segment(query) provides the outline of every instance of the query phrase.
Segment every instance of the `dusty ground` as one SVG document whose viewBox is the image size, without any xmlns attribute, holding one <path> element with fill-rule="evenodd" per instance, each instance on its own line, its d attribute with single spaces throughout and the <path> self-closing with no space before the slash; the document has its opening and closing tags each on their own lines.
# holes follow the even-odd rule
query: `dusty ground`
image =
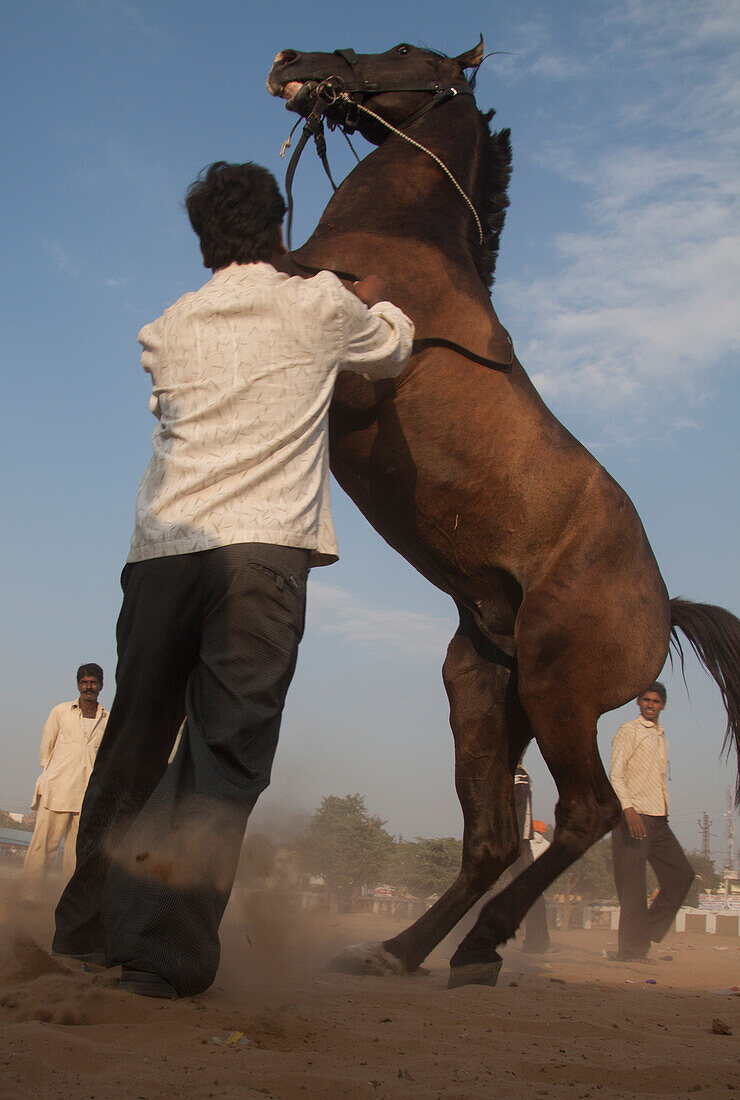
<svg viewBox="0 0 740 1100">
<path fill-rule="evenodd" d="M 553 933 L 553 950 L 533 960 L 512 943 L 505 950 L 505 965 L 497 986 L 446 989 L 448 951 L 443 946 L 428 960 L 429 976 L 403 979 L 358 978 L 324 972 L 322 967 L 342 945 L 391 935 L 403 926 L 374 916 L 291 916 L 281 900 L 248 912 L 234 899 L 225 918 L 223 961 L 214 989 L 200 999 L 164 1003 L 118 992 L 115 972 L 87 973 L 62 966 L 47 955 L 52 909 L 16 911 L 5 890 L 0 979 L 0 1097 L 10 1098 L 227 1097 L 251 1098 L 398 1097 L 562 1097 L 727 1096 L 740 1091 L 740 995 L 721 991 L 740 984 L 740 940 L 670 934 L 651 963 L 626 965 L 606 962 L 600 952 L 615 937 L 606 931 Z M 717 1017 L 732 1029 L 732 1036 L 712 1032 Z"/>
</svg>

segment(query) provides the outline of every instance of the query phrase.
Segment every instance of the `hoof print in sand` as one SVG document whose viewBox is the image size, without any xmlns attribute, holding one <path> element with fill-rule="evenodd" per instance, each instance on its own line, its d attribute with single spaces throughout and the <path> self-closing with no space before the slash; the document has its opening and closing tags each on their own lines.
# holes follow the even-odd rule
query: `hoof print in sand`
<svg viewBox="0 0 740 1100">
<path fill-rule="evenodd" d="M 352 945 L 346 948 L 328 964 L 327 970 L 337 972 L 358 975 L 387 976 L 392 975 L 403 975 L 407 973 L 401 962 L 378 943 L 370 942 Z"/>
</svg>

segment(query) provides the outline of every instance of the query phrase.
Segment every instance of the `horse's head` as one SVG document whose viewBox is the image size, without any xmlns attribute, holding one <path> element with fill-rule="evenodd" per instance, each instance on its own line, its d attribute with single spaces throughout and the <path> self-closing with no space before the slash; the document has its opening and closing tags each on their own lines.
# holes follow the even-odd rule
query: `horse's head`
<svg viewBox="0 0 740 1100">
<path fill-rule="evenodd" d="M 330 122 L 343 124 L 352 119 L 352 101 L 370 106 L 375 113 L 393 125 L 400 126 L 424 107 L 431 97 L 470 89 L 463 71 L 478 66 L 483 58 L 483 37 L 477 46 L 453 59 L 406 44 L 401 44 L 381 54 L 356 54 L 352 49 L 338 50 L 332 53 L 303 53 L 290 49 L 282 50 L 275 59 L 267 81 L 270 94 L 284 98 L 288 109 L 307 116 L 313 108 L 318 94 L 332 105 L 325 112 Z M 352 122 L 371 142 L 380 143 L 388 132 L 367 115 Z"/>
</svg>

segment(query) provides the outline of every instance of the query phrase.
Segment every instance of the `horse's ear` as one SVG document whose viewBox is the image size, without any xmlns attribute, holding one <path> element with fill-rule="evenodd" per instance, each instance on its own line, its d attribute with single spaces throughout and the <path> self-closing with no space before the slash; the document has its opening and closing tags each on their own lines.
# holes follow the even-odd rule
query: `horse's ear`
<svg viewBox="0 0 740 1100">
<path fill-rule="evenodd" d="M 481 64 L 484 54 L 484 45 L 482 33 L 479 42 L 474 48 L 463 53 L 454 59 L 459 65 L 462 70 L 475 67 L 476 68 Z"/>
</svg>

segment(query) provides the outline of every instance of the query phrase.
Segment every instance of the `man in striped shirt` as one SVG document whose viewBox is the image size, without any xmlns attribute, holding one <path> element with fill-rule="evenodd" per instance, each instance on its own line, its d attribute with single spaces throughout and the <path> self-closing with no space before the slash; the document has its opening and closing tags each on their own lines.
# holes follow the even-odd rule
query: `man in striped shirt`
<svg viewBox="0 0 740 1100">
<path fill-rule="evenodd" d="M 607 957 L 622 960 L 645 959 L 651 942 L 659 942 L 667 932 L 693 881 L 694 872 L 668 824 L 668 799 L 666 772 L 668 760 L 665 735 L 658 719 L 666 704 L 666 689 L 662 683 L 654 682 L 638 698 L 639 716 L 619 727 L 614 739 L 610 773 L 612 785 L 622 805 L 622 817 L 612 834 L 614 875 L 621 908 L 617 954 L 608 952 Z M 661 888 L 648 909 L 646 898 L 646 864 L 648 860 L 655 873 Z"/>
</svg>

